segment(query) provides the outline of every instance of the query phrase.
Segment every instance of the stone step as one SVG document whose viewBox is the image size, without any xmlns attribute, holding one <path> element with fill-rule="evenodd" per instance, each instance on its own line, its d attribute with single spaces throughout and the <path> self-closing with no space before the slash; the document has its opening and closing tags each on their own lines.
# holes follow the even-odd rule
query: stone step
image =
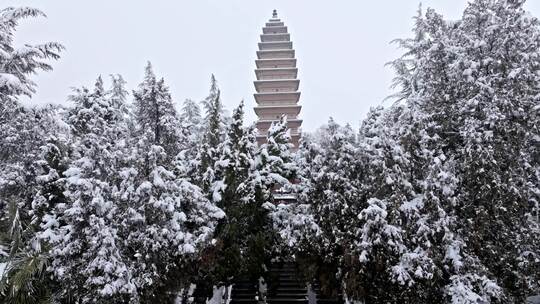
<svg viewBox="0 0 540 304">
<path fill-rule="evenodd" d="M 266 303 L 271 304 L 273 303 L 278 304 L 307 304 L 309 300 L 305 299 L 266 299 Z"/>
<path fill-rule="evenodd" d="M 343 301 L 336 299 L 317 299 L 317 304 L 339 304 L 343 303 Z"/>
<path fill-rule="evenodd" d="M 232 293 L 231 296 L 231 298 L 238 299 L 242 299 L 249 298 L 254 299 L 257 295 L 256 293 L 242 294 L 238 294 Z"/>
<path fill-rule="evenodd" d="M 253 297 L 253 298 L 258 295 L 258 291 L 254 290 L 247 291 L 243 291 L 233 290 L 231 293 L 231 297 L 233 298 L 238 297 L 240 298 Z"/>
<path fill-rule="evenodd" d="M 239 279 L 235 279 L 234 282 L 236 284 L 245 283 L 250 284 L 254 284 L 257 282 L 251 279 L 241 278 L 237 278 Z"/>
<path fill-rule="evenodd" d="M 301 283 L 302 281 L 297 278 L 287 277 L 281 277 L 277 279 L 281 282 L 296 282 Z"/>
<path fill-rule="evenodd" d="M 303 285 L 304 284 L 288 285 L 282 285 L 278 282 L 268 286 L 268 289 L 271 290 L 277 290 L 277 289 L 285 291 L 294 290 L 300 290 L 307 291 L 307 286 Z"/>
<path fill-rule="evenodd" d="M 270 276 L 269 277 L 273 279 L 283 279 L 288 280 L 292 279 L 299 280 L 299 277 L 294 275 L 286 275 L 270 274 Z"/>
<path fill-rule="evenodd" d="M 302 288 L 306 288 L 306 285 L 302 283 L 298 282 L 283 282 L 279 281 L 272 287 L 280 287 L 278 286 L 285 287 L 293 287 Z"/>
<path fill-rule="evenodd" d="M 256 304 L 258 303 L 257 299 L 259 286 L 258 287 L 258 282 L 245 278 L 239 278 L 234 281 L 231 292 L 231 302 L 228 304 Z"/>
<path fill-rule="evenodd" d="M 284 280 L 277 279 L 269 282 L 271 283 L 269 284 L 282 285 L 298 285 L 304 287 L 308 286 L 303 282 L 299 280 L 292 280 L 288 279 Z"/>
<path fill-rule="evenodd" d="M 243 294 L 256 293 L 259 291 L 256 289 L 240 289 L 242 288 L 237 289 L 233 288 L 231 294 Z"/>
<path fill-rule="evenodd" d="M 287 262 L 285 263 L 276 263 L 270 266 L 270 279 L 268 283 L 268 293 L 266 303 L 271 304 L 308 304 L 307 286 L 300 278 L 297 271 L 297 266 L 295 263 Z"/>
<path fill-rule="evenodd" d="M 243 292 L 247 292 L 256 291 L 258 290 L 258 286 L 257 288 L 253 288 L 249 287 L 250 288 L 242 287 L 234 287 L 233 285 L 232 290 L 232 292 L 238 291 Z"/>
<path fill-rule="evenodd" d="M 242 287 L 234 286 L 233 284 L 232 288 L 233 292 L 234 290 L 246 292 L 249 291 L 256 291 L 258 290 L 258 286 L 251 286 L 247 287 L 241 286 Z"/>
<path fill-rule="evenodd" d="M 281 289 L 269 289 L 267 293 L 269 295 L 280 295 L 284 296 L 288 295 L 307 294 L 307 290 L 305 289 L 300 289 L 296 288 L 298 289 L 289 289 L 285 290 Z"/>
<path fill-rule="evenodd" d="M 276 275 L 272 276 L 272 274 L 269 278 L 271 279 L 269 280 L 283 280 L 288 281 L 292 280 L 297 281 L 302 281 L 299 277 L 293 276 L 278 276 Z"/>
<path fill-rule="evenodd" d="M 254 289 L 236 289 L 235 291 L 234 287 L 231 292 L 231 294 L 255 294 L 259 291 L 258 290 Z"/>
<path fill-rule="evenodd" d="M 254 299 L 231 299 L 230 304 L 258 304 L 258 301 Z"/>
<path fill-rule="evenodd" d="M 258 288 L 235 288 L 233 287 L 231 292 L 233 293 L 235 292 L 244 293 L 248 293 L 257 292 L 258 290 Z"/>
<path fill-rule="evenodd" d="M 233 285 L 233 287 L 244 287 L 253 288 L 257 286 L 257 284 L 251 282 L 247 283 L 236 283 L 236 281 Z"/>
<path fill-rule="evenodd" d="M 278 294 L 273 294 L 272 293 L 271 298 L 303 298 L 307 297 L 307 293 L 288 293 L 284 294 L 280 293 Z"/>
<path fill-rule="evenodd" d="M 294 293 L 303 292 L 307 292 L 307 290 L 306 286 L 299 286 L 301 287 L 295 286 L 269 286 L 268 290 L 278 291 L 276 290 L 280 289 L 278 290 L 282 292 Z"/>
<path fill-rule="evenodd" d="M 305 287 L 306 286 L 298 285 L 273 285 L 268 290 L 273 293 L 299 293 L 303 292 L 307 290 Z M 295 291 L 297 292 L 292 292 Z"/>
<path fill-rule="evenodd" d="M 337 294 L 337 296 L 330 296 L 332 297 L 327 296 L 323 296 L 318 293 L 316 294 L 317 296 L 317 298 L 326 299 L 332 299 L 341 298 L 342 296 L 342 294 L 340 293 Z"/>
</svg>

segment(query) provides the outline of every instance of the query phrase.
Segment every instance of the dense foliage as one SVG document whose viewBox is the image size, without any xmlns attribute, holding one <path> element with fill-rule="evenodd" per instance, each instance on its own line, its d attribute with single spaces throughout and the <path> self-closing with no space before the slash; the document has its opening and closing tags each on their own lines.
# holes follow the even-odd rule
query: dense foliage
<svg viewBox="0 0 540 304">
<path fill-rule="evenodd" d="M 239 278 L 264 279 L 271 259 L 296 259 L 309 280 L 316 279 L 321 285 L 321 292 L 330 296 L 344 293 L 350 300 L 368 303 L 523 303 L 528 295 L 540 293 L 540 22 L 524 10 L 522 0 L 473 0 L 458 21 L 448 21 L 431 9 L 417 15 L 412 38 L 396 40 L 404 50 L 403 56 L 388 64 L 396 70 L 394 104 L 372 109 L 356 131 L 350 125 L 342 126 L 331 119 L 314 134 L 305 134 L 298 152 L 292 149 L 285 116 L 270 127 L 267 143 L 257 146 L 254 126 L 245 126 L 243 102 L 227 116 L 216 79 L 212 75 L 209 96 L 199 103 L 188 99 L 180 106 L 175 102 L 164 79 L 157 76 L 148 62 L 142 81 L 130 95 L 121 76 L 112 74 L 108 86 L 100 76 L 92 88 L 76 87 L 68 98 L 72 106 L 23 107 L 19 100 L 22 95 L 31 96 L 36 86 L 27 76 L 52 69 L 47 60 L 58 60 L 62 45 L 53 43 L 15 48 L 12 41 L 19 20 L 44 14 L 32 8 L 9 8 L 0 10 L 0 303 L 169 303 L 179 296 L 186 300 L 193 284 L 208 298 L 214 286 L 229 285 Z M 297 203 L 284 204 L 282 197 L 294 195 Z"/>
<path fill-rule="evenodd" d="M 523 303 L 527 295 L 540 293 L 540 235 L 538 215 L 540 161 L 539 156 L 540 22 L 523 10 L 523 1 L 476 0 L 469 4 L 460 20 L 448 21 L 431 9 L 417 16 L 412 38 L 396 40 L 405 51 L 403 56 L 389 64 L 396 69 L 396 101 L 391 107 L 372 109 L 357 134 L 330 121 L 314 140 L 306 140 L 301 153 L 306 188 L 302 198 L 311 205 L 310 214 L 321 231 L 314 238 L 318 247 L 300 244 L 301 250 L 312 248 L 311 254 L 319 259 L 317 266 L 326 273 L 334 268 L 333 276 L 350 298 L 370 303 Z"/>
</svg>

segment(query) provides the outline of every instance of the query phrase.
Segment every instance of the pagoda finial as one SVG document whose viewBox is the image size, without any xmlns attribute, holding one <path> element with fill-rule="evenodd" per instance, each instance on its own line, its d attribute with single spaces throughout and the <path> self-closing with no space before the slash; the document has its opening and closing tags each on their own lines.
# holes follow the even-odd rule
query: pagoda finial
<svg viewBox="0 0 540 304">
<path fill-rule="evenodd" d="M 274 18 L 274 19 L 278 18 L 277 11 L 275 8 L 273 11 L 272 18 Z"/>
</svg>

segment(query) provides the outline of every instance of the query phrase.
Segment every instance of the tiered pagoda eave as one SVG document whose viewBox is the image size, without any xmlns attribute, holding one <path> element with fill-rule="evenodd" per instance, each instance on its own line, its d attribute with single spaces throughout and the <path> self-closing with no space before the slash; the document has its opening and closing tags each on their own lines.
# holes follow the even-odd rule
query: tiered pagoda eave
<svg viewBox="0 0 540 304">
<path fill-rule="evenodd" d="M 297 149 L 301 131 L 302 120 L 297 117 L 301 111 L 301 107 L 298 103 L 300 98 L 298 74 L 298 70 L 296 66 L 295 50 L 291 41 L 287 26 L 278 18 L 275 9 L 272 17 L 263 28 L 263 33 L 260 37 L 261 41 L 258 46 L 255 74 L 257 79 L 254 83 L 256 92 L 254 95 L 257 105 L 254 109 L 258 117 L 257 126 L 259 133 L 257 137 L 259 143 L 264 143 L 269 129 L 272 124 L 280 119 L 283 115 L 287 116 L 287 125 L 290 130 L 292 143 Z"/>
</svg>

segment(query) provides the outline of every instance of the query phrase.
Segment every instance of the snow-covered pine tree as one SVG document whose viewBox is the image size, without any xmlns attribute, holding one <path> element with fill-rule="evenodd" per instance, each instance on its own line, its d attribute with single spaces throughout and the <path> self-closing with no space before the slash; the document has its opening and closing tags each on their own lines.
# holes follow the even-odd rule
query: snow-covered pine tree
<svg viewBox="0 0 540 304">
<path fill-rule="evenodd" d="M 255 200 L 253 185 L 250 181 L 257 145 L 253 127 L 243 127 L 244 103 L 242 102 L 234 111 L 224 144 L 220 146 L 221 157 L 215 164 L 214 169 L 216 180 L 212 186 L 211 192 L 213 201 L 226 212 L 226 216 L 216 230 L 216 238 L 218 242 L 215 249 L 219 252 L 216 271 L 216 279 L 221 283 L 227 283 L 232 278 L 237 278 L 242 275 L 248 275 L 254 278 L 259 278 L 262 274 L 261 267 L 264 263 L 264 256 L 260 255 L 254 247 L 254 237 L 257 237 L 263 227 L 257 227 L 261 211 Z"/>
<path fill-rule="evenodd" d="M 271 214 L 274 229 L 279 236 L 281 241 L 286 248 L 298 258 L 314 254 L 319 251 L 321 231 L 315 219 L 314 207 L 311 200 L 312 178 L 311 174 L 312 162 L 317 154 L 321 153 L 319 144 L 324 136 L 326 136 L 326 128 L 323 127 L 316 131 L 316 136 L 305 132 L 300 141 L 299 150 L 294 153 L 294 161 L 297 167 L 297 172 L 295 180 L 290 191 L 296 195 L 296 204 L 278 204 Z"/>
<path fill-rule="evenodd" d="M 35 194 L 33 198 L 29 212 L 31 219 L 29 227 L 32 232 L 29 247 L 25 249 L 25 254 L 20 256 L 21 265 L 17 266 L 21 273 L 26 273 L 26 277 L 22 274 L 17 274 L 20 278 L 13 277 L 8 280 L 22 283 L 28 288 L 19 288 L 19 293 L 25 293 L 29 297 L 34 295 L 34 299 L 55 298 L 60 285 L 52 276 L 52 270 L 48 267 L 52 261 L 50 251 L 53 245 L 58 242 L 56 231 L 65 223 L 60 219 L 62 211 L 68 202 L 65 193 L 65 183 L 64 174 L 69 166 L 69 145 L 65 134 L 51 134 L 46 143 L 41 149 L 39 160 L 35 162 L 36 174 Z M 29 275 L 25 270 L 25 265 L 37 265 L 35 274 Z"/>
<path fill-rule="evenodd" d="M 51 71 L 52 67 L 47 60 L 59 60 L 59 53 L 64 49 L 61 44 L 54 42 L 34 45 L 26 44 L 22 47 L 18 48 L 14 45 L 15 31 L 20 21 L 25 18 L 45 16 L 43 12 L 35 8 L 23 7 L 16 8 L 9 7 L 0 10 L 0 49 L 4 50 L 0 53 L 0 135 L 3 139 L 0 143 L 0 160 L 5 161 L 11 156 L 22 156 L 26 151 L 21 151 L 21 135 L 16 134 L 24 130 L 16 123 L 24 123 L 27 110 L 19 104 L 18 99 L 20 95 L 30 96 L 34 93 L 36 84 L 28 77 L 41 71 Z M 39 143 L 35 148 L 40 147 Z"/>
<path fill-rule="evenodd" d="M 328 139 L 319 143 L 323 150 L 321 155 L 313 160 L 310 177 L 310 183 L 313 192 L 311 195 L 317 220 L 325 238 L 324 255 L 331 260 L 342 254 L 353 238 L 355 223 L 350 220 L 359 211 L 357 202 L 360 198 L 359 186 L 356 182 L 361 179 L 362 172 L 356 160 L 356 144 L 353 132 L 349 129 L 341 127 L 330 118 L 326 130 Z"/>
<path fill-rule="evenodd" d="M 193 100 L 188 98 L 184 102 L 182 107 L 182 111 L 180 115 L 180 119 L 184 122 L 188 123 L 189 125 L 198 126 L 201 124 L 202 117 L 201 115 L 201 111 L 199 105 Z"/>
<path fill-rule="evenodd" d="M 255 180 L 256 185 L 259 191 L 257 199 L 262 202 L 273 203 L 273 190 L 290 187 L 290 181 L 296 177 L 297 169 L 291 149 L 293 147 L 290 140 L 290 131 L 287 127 L 287 120 L 285 116 L 281 116 L 279 121 L 273 123 L 268 131 L 267 138 L 267 142 L 262 145 L 257 152 L 254 166 L 254 170 L 256 175 Z"/>
<path fill-rule="evenodd" d="M 293 158 L 297 168 L 293 184 L 287 188 L 296 198 L 296 202 L 289 204 L 285 203 L 273 204 L 269 215 L 275 237 L 274 250 L 279 255 L 277 256 L 287 258 L 294 257 L 303 273 L 307 277 L 315 278 L 316 276 L 318 257 L 320 242 L 321 231 L 316 221 L 310 196 L 310 177 L 309 173 L 314 155 L 319 152 L 314 149 L 309 149 L 314 146 L 313 142 L 319 137 L 306 133 L 301 138 L 299 150 L 293 153 Z"/>
<path fill-rule="evenodd" d="M 198 257 L 199 252 L 209 245 L 217 220 L 224 216 L 222 211 L 206 199 L 200 188 L 194 185 L 185 177 L 176 174 L 172 164 L 168 162 L 164 149 L 160 146 L 143 144 L 139 146 L 136 158 L 146 158 L 145 162 L 140 162 L 133 167 L 122 170 L 123 181 L 120 187 L 119 196 L 126 207 L 120 230 L 125 237 L 132 260 L 133 279 L 144 301 L 164 301 L 172 297 L 171 291 L 178 291 L 186 276 L 192 275 L 184 272 Z M 186 165 L 176 163 L 177 168 Z"/>
<path fill-rule="evenodd" d="M 49 275 L 45 270 L 48 260 L 47 250 L 37 238 L 36 233 L 39 228 L 39 223 L 34 222 L 33 201 L 47 182 L 41 179 L 46 170 L 41 162 L 44 158 L 43 146 L 40 152 L 40 145 L 46 145 L 49 138 L 62 137 L 62 129 L 57 122 L 59 108 L 49 106 L 39 109 L 35 108 L 27 109 L 21 107 L 22 111 L 16 116 L 16 120 L 12 122 L 18 131 L 15 135 L 19 141 L 18 154 L 10 155 L 8 160 L 0 161 L 0 166 L 2 170 L 0 174 L 0 218 L 0 263 L 6 263 L 6 271 L 0 281 L 0 288 L 1 292 L 0 301 L 31 301 L 35 298 L 50 294 L 51 290 Z"/>
<path fill-rule="evenodd" d="M 214 164 L 220 159 L 220 150 L 219 146 L 223 143 L 226 134 L 225 127 L 225 116 L 222 103 L 220 97 L 220 91 L 214 76 L 212 74 L 211 83 L 210 94 L 203 102 L 203 107 L 205 112 L 204 119 L 202 144 L 198 147 L 198 153 L 192 166 L 194 173 L 194 180 L 205 192 L 209 192 L 212 185 L 216 180 L 214 169 Z"/>
<path fill-rule="evenodd" d="M 187 144 L 186 151 L 184 151 L 184 156 L 190 159 L 194 159 L 197 154 L 197 149 L 203 137 L 203 122 L 201 114 L 201 110 L 199 106 L 195 101 L 190 99 L 186 99 L 183 104 L 182 109 L 180 115 L 180 121 L 182 125 L 182 128 L 187 135 Z"/>
<path fill-rule="evenodd" d="M 524 301 L 527 292 L 540 292 L 540 239 L 534 236 L 538 224 L 526 220 L 533 209 L 528 194 L 532 190 L 529 182 L 535 180 L 535 169 L 538 170 L 538 160 L 530 164 L 530 146 L 540 134 L 540 116 L 534 110 L 539 105 L 538 94 L 540 90 L 540 68 L 536 59 L 540 45 L 540 22 L 523 9 L 524 1 L 505 1 L 485 2 L 478 1 L 471 3 L 464 14 L 462 28 L 458 36 L 470 38 L 467 33 L 473 29 L 477 30 L 472 38 L 480 47 L 467 43 L 462 43 L 463 51 L 454 62 L 460 66 L 450 70 L 455 80 L 461 74 L 467 78 L 460 77 L 463 91 L 456 104 L 462 125 L 457 129 L 464 143 L 458 153 L 461 165 L 462 183 L 458 187 L 465 190 L 458 197 L 461 218 L 460 224 L 467 225 L 466 237 L 471 243 L 469 247 L 486 267 L 495 275 L 509 297 L 516 302 Z"/>
<path fill-rule="evenodd" d="M 0 10 L 0 47 L 3 51 L 0 55 L 0 105 L 3 113 L 11 107 L 17 96 L 24 95 L 31 96 L 35 91 L 36 84 L 28 77 L 40 70 L 47 71 L 52 70 L 52 66 L 47 63 L 48 59 L 56 60 L 60 58 L 59 54 L 64 48 L 60 43 L 52 42 L 34 45 L 26 44 L 23 47 L 17 48 L 13 45 L 15 30 L 21 20 L 27 18 L 45 16 L 43 12 L 36 8 L 24 7 L 14 8 L 13 6 Z M 0 122 L 3 120 L 0 115 Z"/>
<path fill-rule="evenodd" d="M 206 114 L 205 119 L 208 118 L 208 113 L 210 113 L 213 106 L 212 104 L 215 102 L 215 99 L 219 91 L 219 88 L 215 77 L 212 73 L 210 81 L 210 87 L 209 94 L 205 99 L 201 101 L 202 107 Z M 223 109 L 221 108 L 218 110 L 220 111 Z"/>
<path fill-rule="evenodd" d="M 119 151 L 121 134 L 116 127 L 121 124 L 122 114 L 118 112 L 121 107 L 114 107 L 106 94 L 101 77 L 99 77 L 92 92 L 85 88 L 75 90 L 71 98 L 75 104 L 68 119 L 72 127 L 73 138 L 73 161 L 65 173 L 67 203 L 58 211 L 58 220 L 64 225 L 49 228 L 50 232 L 44 231 L 52 243 L 51 255 L 53 259 L 51 267 L 62 288 L 59 292 L 59 297 L 63 299 L 72 299 L 84 303 L 100 301 L 122 302 L 132 298 L 137 298 L 136 287 L 132 280 L 130 270 L 122 251 L 123 240 L 119 239 L 117 222 L 118 208 L 113 198 L 114 186 L 117 182 L 117 161 L 124 158 Z"/>
<path fill-rule="evenodd" d="M 35 232 L 36 242 L 39 242 L 39 247 L 38 252 L 42 250 L 47 254 L 52 244 L 57 242 L 55 231 L 61 227 L 60 217 L 65 205 L 69 203 L 64 192 L 66 191 L 64 174 L 70 165 L 69 153 L 70 153 L 69 143 L 65 135 L 60 133 L 58 137 L 52 135 L 47 139 L 47 143 L 41 147 L 41 151 L 39 160 L 35 162 L 37 174 L 36 180 L 37 184 L 36 189 L 36 193 L 33 198 L 30 213 L 32 217 L 31 223 Z"/>
<path fill-rule="evenodd" d="M 436 302 L 441 301 L 441 283 L 433 278 L 437 270 L 431 254 L 436 251 L 431 248 L 443 248 L 432 235 L 446 228 L 429 222 L 430 216 L 439 214 L 437 208 L 431 213 L 421 192 L 423 174 L 427 167 L 421 154 L 428 150 L 419 143 L 420 131 L 425 129 L 414 120 L 413 111 L 406 106 L 396 104 L 386 110 L 381 107 L 371 110 L 360 128 L 358 157 L 361 161 L 364 172 L 362 182 L 363 204 L 368 204 L 359 214 L 360 224 L 357 234 L 358 238 L 356 252 L 359 257 L 358 272 L 351 271 L 347 278 L 359 285 L 356 292 L 348 292 L 355 297 L 364 298 L 368 304 L 380 300 L 391 301 L 394 294 L 400 294 L 399 300 L 409 303 L 417 301 Z M 348 290 L 356 291 L 353 284 L 348 284 Z"/>
<path fill-rule="evenodd" d="M 258 208 L 257 215 L 258 215 L 255 227 L 262 227 L 261 231 L 255 239 L 255 244 L 254 248 L 258 248 L 259 254 L 274 255 L 281 255 L 285 249 L 289 249 L 287 245 L 280 243 L 275 243 L 278 230 L 274 230 L 272 220 L 278 220 L 280 217 L 274 213 L 281 213 L 279 206 L 280 202 L 275 199 L 276 193 L 285 193 L 295 191 L 291 182 L 297 177 L 298 169 L 292 151 L 292 146 L 290 136 L 290 131 L 287 127 L 287 121 L 285 116 L 281 116 L 279 121 L 272 123 L 267 135 L 267 142 L 261 145 L 257 151 L 250 179 L 250 182 L 255 191 L 255 208 Z M 280 223 L 276 223 L 275 227 L 281 227 Z"/>
<path fill-rule="evenodd" d="M 137 133 L 152 137 L 148 138 L 151 144 L 162 146 L 167 154 L 167 157 L 174 158 L 180 152 L 182 144 L 184 140 L 181 135 L 179 122 L 177 113 L 168 88 L 165 84 L 163 77 L 158 80 L 153 71 L 151 63 L 149 61 L 145 69 L 145 74 L 143 82 L 139 84 L 138 90 L 133 91 L 134 101 L 134 113 L 138 128 Z"/>
<path fill-rule="evenodd" d="M 254 155 L 257 147 L 253 128 L 243 126 L 244 104 L 243 102 L 233 111 L 232 122 L 228 128 L 227 136 L 223 146 L 223 151 L 219 160 L 214 166 L 216 175 L 223 179 L 213 184 L 213 201 L 215 202 L 226 211 L 229 204 L 231 206 L 238 205 L 242 202 L 249 202 L 253 200 L 252 193 L 246 183 L 250 173 L 250 169 L 253 165 Z"/>
<path fill-rule="evenodd" d="M 227 116 L 226 111 L 222 102 L 220 98 L 220 90 L 216 78 L 212 73 L 211 77 L 209 94 L 202 102 L 201 100 L 202 108 L 204 113 L 203 118 L 204 129 L 203 132 L 206 133 L 219 128 L 221 131 L 221 139 L 224 139 L 226 126 L 230 124 L 229 118 Z M 216 112 L 220 114 L 216 116 Z"/>
<path fill-rule="evenodd" d="M 529 237 L 538 231 L 530 216 L 534 205 L 530 200 L 537 187 L 531 186 L 536 178 L 537 162 L 530 160 L 531 147 L 538 135 L 538 70 L 537 59 L 539 21 L 523 10 L 524 1 L 492 0 L 478 0 L 470 2 L 459 22 L 448 22 L 431 9 L 417 19 L 414 39 L 400 40 L 401 44 L 406 50 L 404 57 L 393 62 L 397 72 L 396 84 L 403 90 L 397 95 L 415 108 L 427 130 L 426 134 L 437 144 L 429 149 L 434 153 L 426 159 L 425 165 L 440 163 L 441 172 L 428 173 L 432 184 L 439 191 L 429 191 L 431 202 L 437 202 L 446 214 L 455 218 L 455 227 L 459 227 L 459 234 L 453 239 L 465 242 L 458 249 L 454 248 L 454 258 L 444 260 L 450 264 L 460 258 L 463 265 L 458 269 L 448 265 L 452 278 L 447 290 L 449 300 L 460 302 L 474 302 L 476 298 L 483 301 L 522 302 L 529 291 L 538 291 L 538 256 L 538 242 Z M 452 186 L 440 187 L 442 175 Z M 489 293 L 477 286 L 491 286 Z M 501 287 L 502 293 L 494 292 Z"/>
<path fill-rule="evenodd" d="M 134 104 L 130 101 L 129 103 L 127 99 L 130 94 L 126 88 L 126 82 L 123 77 L 119 74 L 110 74 L 111 88 L 106 92 L 111 100 L 111 105 L 115 108 L 117 113 L 122 116 L 120 121 L 123 123 L 119 127 L 126 130 L 124 138 L 127 142 L 131 138 L 135 137 L 138 131 L 135 124 L 134 117 Z"/>
<path fill-rule="evenodd" d="M 34 236 L 31 223 L 31 201 L 36 187 L 35 178 L 37 173 L 33 162 L 39 155 L 39 148 L 48 136 L 58 129 L 53 118 L 59 110 L 55 107 L 33 108 L 24 108 L 17 99 L 22 95 L 30 96 L 34 93 L 36 85 L 29 76 L 39 72 L 53 70 L 47 60 L 57 60 L 63 46 L 55 42 L 34 45 L 29 44 L 19 47 L 14 46 L 15 31 L 21 20 L 32 17 L 44 16 L 44 13 L 37 9 L 26 7 L 0 9 L 0 83 L 0 144 L 0 264 L 4 265 L 5 272 L 0 275 L 0 302 L 30 301 L 47 292 L 48 284 L 41 282 L 44 266 L 42 256 L 32 251 Z"/>
<path fill-rule="evenodd" d="M 354 133 L 348 128 L 342 127 L 330 119 L 327 125 L 317 132 L 318 136 L 312 141 L 302 145 L 301 154 L 303 159 L 299 163 L 303 165 L 302 172 L 303 183 L 306 193 L 299 196 L 301 202 L 311 205 L 312 215 L 315 224 L 319 231 L 314 241 L 315 246 L 307 254 L 314 257 L 314 262 L 318 269 L 316 274 L 321 283 L 322 292 L 327 295 L 331 295 L 341 284 L 339 274 L 344 264 L 344 255 L 348 254 L 355 238 L 355 229 L 358 221 L 356 217 L 359 212 L 360 191 L 358 182 L 361 177 L 362 172 L 356 159 L 356 145 Z"/>
<path fill-rule="evenodd" d="M 111 106 L 116 109 L 116 112 L 122 115 L 121 119 L 128 119 L 130 114 L 130 109 L 127 103 L 127 97 L 129 93 L 125 88 L 126 82 L 120 74 L 116 74 L 114 75 L 110 75 L 111 81 L 111 87 L 107 92 L 111 101 Z"/>
<path fill-rule="evenodd" d="M 209 245 L 217 220 L 224 216 L 223 212 L 207 199 L 201 189 L 190 182 L 187 175 L 189 158 L 176 157 L 177 149 L 183 148 L 182 143 L 172 141 L 173 136 L 179 136 L 181 130 L 173 104 L 162 80 L 156 81 L 149 65 L 146 70 L 145 80 L 134 93 L 136 103 L 134 117 L 137 132 L 130 142 L 130 152 L 127 157 L 128 161 L 118 170 L 120 178 L 115 196 L 120 209 L 118 233 L 124 238 L 132 281 L 142 302 L 159 302 L 170 301 L 175 292 L 187 284 L 190 276 L 189 269 L 198 258 L 200 251 Z"/>
</svg>

